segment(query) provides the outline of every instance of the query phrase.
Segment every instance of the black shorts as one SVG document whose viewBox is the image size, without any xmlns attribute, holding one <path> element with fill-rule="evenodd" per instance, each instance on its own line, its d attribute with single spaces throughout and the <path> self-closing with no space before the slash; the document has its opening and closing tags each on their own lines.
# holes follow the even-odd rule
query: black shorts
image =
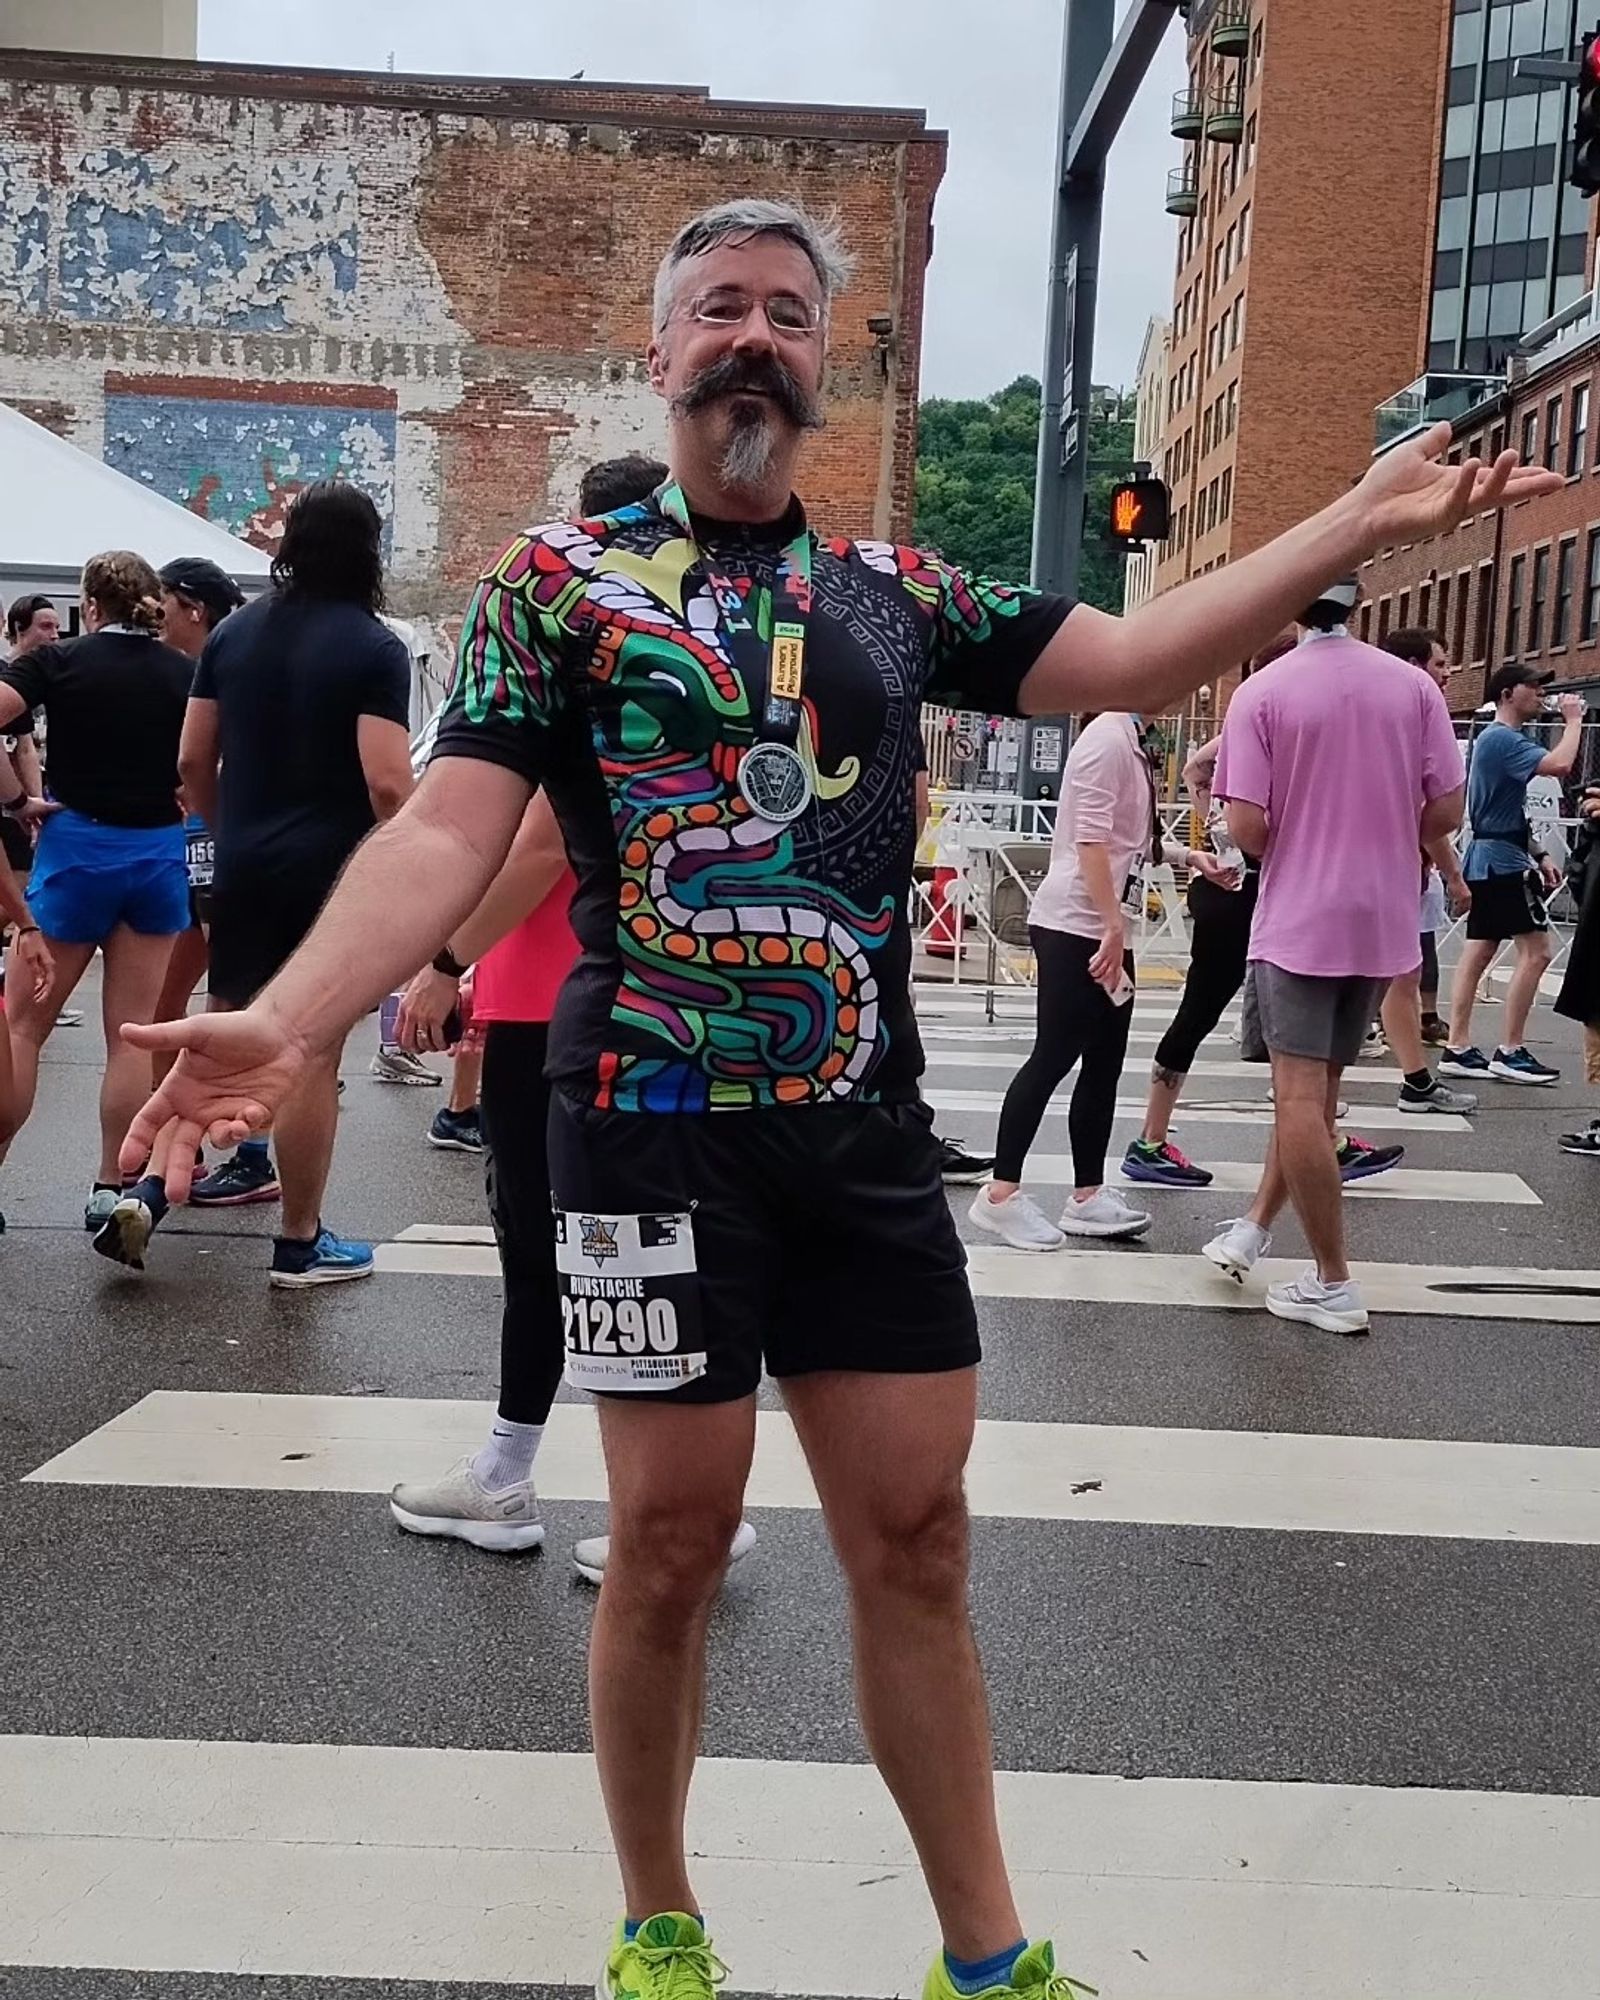
<svg viewBox="0 0 1600 2000">
<path fill-rule="evenodd" d="M 0 851 L 13 872 L 23 878 L 32 866 L 33 856 L 33 843 L 24 827 L 9 818 L 0 817 Z"/>
<path fill-rule="evenodd" d="M 1467 922 L 1467 938 L 1482 941 L 1503 941 L 1535 932 L 1544 933 L 1549 927 L 1540 878 L 1534 871 L 1521 874 L 1494 875 L 1470 883 L 1472 900 Z"/>
<path fill-rule="evenodd" d="M 931 1112 L 922 1104 L 813 1106 L 702 1114 L 615 1112 L 580 1106 L 557 1094 L 550 1118 L 550 1173 L 557 1220 L 569 1381 L 602 1392 L 648 1393 L 691 1403 L 725 1403 L 754 1393 L 764 1366 L 775 1379 L 827 1370 L 930 1374 L 975 1366 L 981 1351 L 964 1253 L 942 1185 Z"/>
<path fill-rule="evenodd" d="M 225 887 L 213 886 L 210 893 L 208 994 L 232 1008 L 244 1008 L 297 950 L 318 915 L 331 885 L 318 882 L 310 886 L 232 882 Z"/>
</svg>

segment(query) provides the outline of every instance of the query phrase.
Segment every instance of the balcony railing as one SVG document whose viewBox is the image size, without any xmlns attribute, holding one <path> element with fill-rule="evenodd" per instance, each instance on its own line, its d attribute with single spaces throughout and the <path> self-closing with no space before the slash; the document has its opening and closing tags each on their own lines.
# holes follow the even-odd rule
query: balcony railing
<svg viewBox="0 0 1600 2000">
<path fill-rule="evenodd" d="M 1188 140 L 1201 137 L 1205 128 L 1206 104 L 1203 93 L 1193 88 L 1176 93 L 1172 102 L 1171 127 L 1173 135 L 1179 139 Z"/>
<path fill-rule="evenodd" d="M 1438 373 L 1425 374 L 1376 408 L 1374 456 L 1382 453 L 1404 438 L 1441 421 L 1458 419 L 1482 402 L 1504 390 L 1506 383 L 1504 375 Z"/>
<path fill-rule="evenodd" d="M 1168 213 L 1178 217 L 1194 217 L 1199 211 L 1199 177 L 1197 167 L 1187 166 L 1172 170 L 1168 176 L 1165 206 Z"/>
<path fill-rule="evenodd" d="M 1212 51 L 1219 57 L 1245 57 L 1249 52 L 1252 26 L 1250 0 L 1222 0 L 1212 21 L 1211 34 Z"/>
<path fill-rule="evenodd" d="M 1244 95 L 1242 84 L 1236 84 L 1214 93 L 1210 101 L 1205 120 L 1205 136 L 1209 141 L 1225 144 L 1237 144 L 1242 140 L 1244 131 Z"/>
</svg>

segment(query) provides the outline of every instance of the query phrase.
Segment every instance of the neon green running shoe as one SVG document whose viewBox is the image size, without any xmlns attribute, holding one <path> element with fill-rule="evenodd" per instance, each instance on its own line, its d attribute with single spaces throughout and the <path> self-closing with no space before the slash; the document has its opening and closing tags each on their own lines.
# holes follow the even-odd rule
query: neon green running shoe
<svg viewBox="0 0 1600 2000">
<path fill-rule="evenodd" d="M 596 1990 L 597 2000 L 715 2000 L 716 1990 L 728 1975 L 728 1969 L 712 1951 L 700 1921 L 684 1913 L 662 1913 L 645 1920 L 632 1940 L 627 1939 L 620 1921 Z"/>
<path fill-rule="evenodd" d="M 1016 1962 L 1010 1983 L 987 1988 L 978 1996 L 963 1995 L 951 1980 L 943 1952 L 938 1955 L 925 1981 L 923 2000 L 1015 2000 L 1015 1996 L 1026 1995 L 1028 2000 L 1082 2000 L 1083 1996 L 1097 1997 L 1099 1990 L 1056 1971 L 1053 1945 L 1047 1940 L 1029 1945 Z"/>
</svg>

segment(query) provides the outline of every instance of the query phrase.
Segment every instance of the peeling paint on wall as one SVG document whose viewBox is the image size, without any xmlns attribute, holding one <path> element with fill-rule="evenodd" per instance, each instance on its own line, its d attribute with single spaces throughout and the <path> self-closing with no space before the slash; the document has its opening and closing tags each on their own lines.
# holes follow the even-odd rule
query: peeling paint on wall
<svg viewBox="0 0 1600 2000">
<path fill-rule="evenodd" d="M 317 385 L 248 385 L 255 393 L 228 394 L 225 386 L 212 381 L 146 387 L 120 380 L 106 389 L 104 461 L 200 516 L 265 548 L 276 547 L 290 499 L 305 485 L 334 475 L 348 478 L 371 496 L 385 522 L 386 555 L 392 538 L 396 421 L 395 398 L 382 392 L 319 392 Z"/>
</svg>

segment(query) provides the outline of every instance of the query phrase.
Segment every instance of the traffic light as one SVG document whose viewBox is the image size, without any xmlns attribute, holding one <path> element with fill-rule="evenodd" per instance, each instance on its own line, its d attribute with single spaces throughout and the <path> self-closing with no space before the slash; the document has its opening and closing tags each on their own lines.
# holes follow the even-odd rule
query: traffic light
<svg viewBox="0 0 1600 2000">
<path fill-rule="evenodd" d="M 1600 32 L 1592 32 L 1584 36 L 1577 88 L 1577 106 L 1570 175 L 1570 183 L 1588 198 L 1600 195 Z"/>
<path fill-rule="evenodd" d="M 1165 482 L 1158 478 L 1137 478 L 1120 482 L 1111 489 L 1108 532 L 1112 545 L 1125 549 L 1137 548 L 1150 541 L 1164 540 L 1170 532 L 1170 496 Z"/>
</svg>

